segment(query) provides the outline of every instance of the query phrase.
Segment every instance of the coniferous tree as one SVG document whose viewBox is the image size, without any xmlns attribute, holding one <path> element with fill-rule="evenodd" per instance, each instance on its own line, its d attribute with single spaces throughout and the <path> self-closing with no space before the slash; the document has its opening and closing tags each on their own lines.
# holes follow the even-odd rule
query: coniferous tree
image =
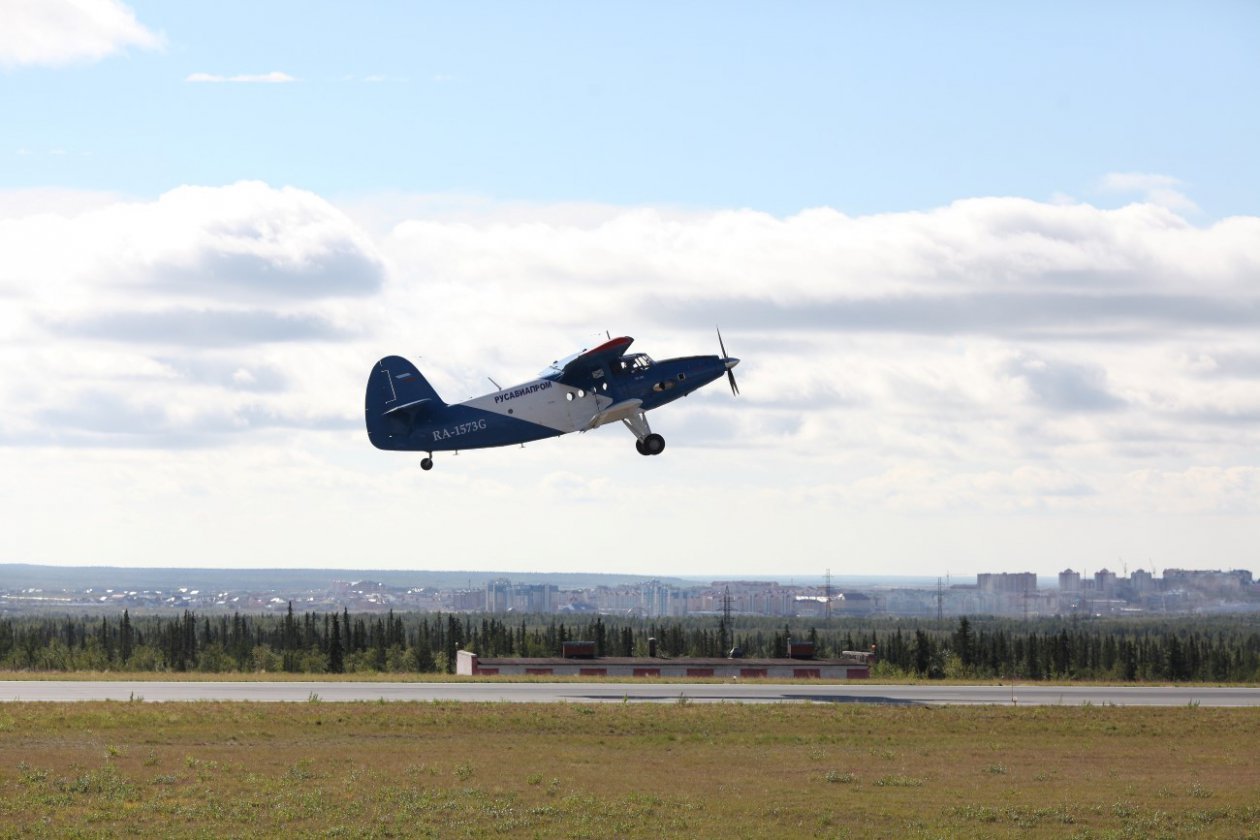
<svg viewBox="0 0 1260 840">
<path fill-rule="evenodd" d="M 1188 664 L 1184 649 L 1182 644 L 1175 634 L 1168 636 L 1166 648 L 1166 668 L 1167 678 L 1173 681 L 1183 681 L 1187 678 Z"/>
<path fill-rule="evenodd" d="M 931 667 L 932 651 L 931 643 L 925 631 L 916 629 L 913 645 L 913 652 L 914 670 L 920 676 L 927 676 Z"/>
<path fill-rule="evenodd" d="M 331 620 L 331 635 L 329 645 L 328 666 L 330 673 L 344 673 L 344 652 L 342 646 L 339 617 L 334 613 Z"/>
<path fill-rule="evenodd" d="M 963 615 L 960 619 L 958 628 L 954 635 L 953 642 L 956 653 L 962 666 L 969 671 L 975 663 L 975 645 L 970 622 L 967 617 Z"/>
<path fill-rule="evenodd" d="M 1025 675 L 1030 679 L 1042 679 L 1041 663 L 1039 653 L 1039 643 L 1036 633 L 1028 635 L 1024 647 L 1026 656 L 1025 661 Z"/>
<path fill-rule="evenodd" d="M 134 635 L 128 610 L 124 610 L 120 626 L 120 661 L 125 666 L 131 658 L 134 647 Z"/>
</svg>

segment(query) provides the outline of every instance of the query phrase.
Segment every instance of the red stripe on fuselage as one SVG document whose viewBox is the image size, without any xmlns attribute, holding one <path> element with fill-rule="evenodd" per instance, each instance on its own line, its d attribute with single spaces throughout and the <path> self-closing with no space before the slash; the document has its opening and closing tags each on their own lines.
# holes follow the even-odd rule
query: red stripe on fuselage
<svg viewBox="0 0 1260 840">
<path fill-rule="evenodd" d="M 615 350 L 622 347 L 627 346 L 633 342 L 633 338 L 624 336 L 612 339 L 597 347 L 586 351 L 582 355 L 584 356 L 603 353 Z"/>
</svg>

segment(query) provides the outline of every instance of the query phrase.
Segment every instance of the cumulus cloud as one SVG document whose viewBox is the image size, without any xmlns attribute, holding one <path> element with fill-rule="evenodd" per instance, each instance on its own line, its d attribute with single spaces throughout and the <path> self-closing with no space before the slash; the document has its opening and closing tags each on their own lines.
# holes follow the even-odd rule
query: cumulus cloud
<svg viewBox="0 0 1260 840">
<path fill-rule="evenodd" d="M 1 308 L 0 393 L 29 407 L 0 421 L 0 441 L 41 446 L 53 440 L 85 445 L 168 446 L 208 445 L 266 428 L 334 428 L 356 415 L 352 403 L 339 396 L 329 398 L 315 384 L 321 373 L 309 370 L 322 345 L 340 345 L 360 334 L 385 277 L 385 264 L 374 243 L 345 214 L 310 192 L 247 182 L 218 188 L 182 187 L 151 201 L 133 201 L 13 194 L 0 225 L 0 292 L 9 303 Z M 30 211 L 19 210 L 25 197 Z"/>
<path fill-rule="evenodd" d="M 3 23 L 0 27 L 0 66 L 59 66 L 81 61 L 95 61 L 131 48 L 160 49 L 165 40 L 138 22 L 132 9 L 117 0 L 11 0 L 4 4 Z"/>
<path fill-rule="evenodd" d="M 1203 297 L 1191 295 L 1085 294 L 1043 292 L 896 296 L 885 298 L 852 298 L 826 303 L 791 305 L 752 300 L 729 302 L 710 300 L 686 301 L 668 314 L 677 323 L 700 323 L 711 320 L 746 328 L 771 327 L 843 330 L 853 332 L 886 332 L 931 335 L 986 334 L 1031 339 L 1098 337 L 1123 338 L 1177 326 L 1196 327 L 1260 328 L 1260 300 Z"/>
<path fill-rule="evenodd" d="M 288 342 L 304 340 L 335 340 L 345 337 L 345 332 L 317 316 L 290 314 L 256 310 L 224 310 L 170 309 L 147 312 L 113 312 L 50 325 L 52 330 L 62 335 L 96 338 L 152 344 L 176 344 L 187 347 L 235 345 L 253 345 L 272 342 Z"/>
<path fill-rule="evenodd" d="M 1236 421 L 1224 435 L 1225 418 L 1254 417 L 1258 400 L 1249 380 L 1260 317 L 1260 218 L 1240 217 L 1201 227 L 1157 202 L 1138 203 L 1110 210 L 1079 203 L 1044 203 L 1015 198 L 976 198 L 928 211 L 853 217 L 822 207 L 782 219 L 748 210 L 690 213 L 640 209 L 526 213 L 519 207 L 462 206 L 448 217 L 434 211 L 398 224 L 380 241 L 395 271 L 383 292 L 391 304 L 378 336 L 397 335 L 395 347 L 430 355 L 440 390 L 472 395 L 489 374 L 509 379 L 526 358 L 548 358 L 603 326 L 638 335 L 638 348 L 659 356 L 716 351 L 711 326 L 721 323 L 731 352 L 745 359 L 738 372 L 743 395 L 734 407 L 717 386 L 700 392 L 654 419 L 689 445 L 773 451 L 773 460 L 796 457 L 873 487 L 895 485 L 897 510 L 1031 511 L 1105 507 L 1119 511 L 1135 497 L 1118 493 L 1134 463 L 1227 463 L 1260 441 L 1260 433 Z M 797 459 L 792 474 L 808 485 L 826 478 L 812 477 Z M 860 500 L 871 511 L 883 504 L 874 491 Z M 899 471 L 908 458 L 924 467 L 911 476 Z M 1016 482 L 963 478 L 1010 474 Z M 849 493 L 837 505 L 860 501 Z M 1041 473 L 1018 472 L 1033 463 Z"/>
<path fill-rule="evenodd" d="M 263 74 L 245 74 L 227 75 L 213 74 L 201 72 L 192 73 L 185 78 L 185 82 L 196 83 L 234 83 L 257 84 L 277 84 L 292 83 L 298 81 L 296 77 L 280 71 L 274 71 Z"/>
<path fill-rule="evenodd" d="M 1095 366 L 1056 362 L 1032 356 L 1023 356 L 1011 362 L 1008 373 L 1026 384 L 1031 397 L 1056 412 L 1104 411 L 1123 407 L 1123 401 L 1108 391 L 1104 371 Z"/>
<path fill-rule="evenodd" d="M 1199 206 L 1182 191 L 1183 182 L 1175 177 L 1153 173 L 1128 172 L 1130 173 L 1110 173 L 1104 176 L 1099 185 L 1101 192 L 1141 196 L 1144 201 L 1179 212 L 1199 212 Z"/>
<path fill-rule="evenodd" d="M 1210 350 L 1197 352 L 1194 357 L 1185 359 L 1184 363 L 1199 374 L 1224 378 L 1235 378 L 1251 380 L 1260 380 L 1260 348 L 1255 350 L 1241 351 L 1233 351 L 1227 350 L 1220 352 Z"/>
<path fill-rule="evenodd" d="M 276 189 L 257 182 L 242 182 L 224 188 L 180 187 L 151 202 L 120 202 L 71 216 L 45 212 L 0 221 L 0 241 L 7 255 L 0 267 L 0 290 L 21 291 L 38 296 L 53 292 L 64 301 L 63 286 L 86 286 L 99 295 L 124 295 L 128 308 L 136 304 L 131 293 L 140 288 L 220 304 L 227 295 L 239 300 L 301 300 L 328 296 L 371 294 L 383 282 L 383 265 L 373 243 L 344 214 L 316 195 L 292 188 Z M 95 296 L 88 304 L 94 309 L 101 299 Z"/>
<path fill-rule="evenodd" d="M 1204 226 L 1151 201 L 1113 209 L 1010 198 L 971 198 L 927 211 L 851 216 L 823 207 L 783 218 L 746 210 L 705 212 L 575 205 L 537 207 L 447 196 L 359 196 L 347 209 L 301 189 L 245 183 L 176 189 L 149 201 L 90 194 L 0 194 L 0 493 L 13 510 L 63 504 L 68 493 L 113 530 L 140 509 L 163 512 L 134 530 L 159 546 L 178 537 L 154 531 L 205 516 L 251 525 L 246 556 L 292 548 L 277 531 L 315 529 L 322 562 L 341 550 L 360 557 L 368 542 L 387 555 L 399 524 L 423 515 L 460 534 L 483 528 L 488 508 L 504 533 L 530 527 L 575 501 L 628 499 L 669 538 L 659 541 L 684 566 L 699 551 L 778 558 L 786 532 L 800 551 L 823 557 L 843 540 L 919 557 L 929 533 L 934 552 L 966 518 L 988 518 L 960 533 L 956 554 L 976 563 L 975 533 L 1011 557 L 1028 557 L 1029 534 L 1054 521 L 1056 539 L 1083 535 L 1099 521 L 1133 521 L 1135 540 L 1183 517 L 1211 517 L 1212 537 L 1232 527 L 1240 546 L 1253 544 L 1260 418 L 1260 219 L 1247 215 Z M 410 357 L 450 402 L 530 378 L 551 360 L 604 340 L 605 330 L 637 337 L 635 348 L 659 357 L 717 352 L 716 323 L 740 364 L 738 399 L 720 381 L 650 417 L 670 446 L 662 459 L 641 459 L 619 426 L 520 448 L 469 453 L 422 476 L 413 459 L 368 447 L 361 429 L 365 381 L 374 360 L 394 352 Z M 579 516 L 555 563 L 586 568 L 604 518 Z M 39 557 L 45 543 L 30 529 L 4 538 Z M 197 498 L 196 518 L 164 500 Z M 1028 518 L 1034 531 L 996 525 Z"/>
<path fill-rule="evenodd" d="M 1019 199 L 995 198 L 963 200 L 930 212 L 851 217 L 825 207 L 782 219 L 751 211 L 729 211 L 678 218 L 647 210 L 631 210 L 591 226 L 552 223 L 450 224 L 435 220 L 407 222 L 396 226 L 390 243 L 402 256 L 440 272 L 494 276 L 506 283 L 525 276 L 543 276 L 555 281 L 586 279 L 607 294 L 639 287 L 667 286 L 671 300 L 762 304 L 787 307 L 853 300 L 887 301 L 924 296 L 1028 295 L 1045 292 L 1085 295 L 1178 293 L 1242 282 L 1246 268 L 1260 268 L 1254 242 L 1260 234 L 1260 219 L 1250 217 L 1223 221 L 1207 229 L 1195 227 L 1167 209 L 1145 203 L 1108 211 L 1086 205 L 1057 206 Z"/>
<path fill-rule="evenodd" d="M 89 210 L 100 209 L 119 202 L 121 197 L 114 193 L 51 187 L 0 190 L 0 219 L 25 217 L 48 214 L 66 216 L 72 216 Z"/>
<path fill-rule="evenodd" d="M 321 446 L 359 455 L 364 379 L 373 360 L 394 352 L 413 358 L 444 397 L 453 402 L 530 377 L 553 359 L 603 340 L 605 330 L 637 336 L 636 348 L 660 357 L 718 352 L 713 326 L 720 322 L 729 351 L 742 359 L 738 402 L 719 383 L 651 418 L 671 444 L 719 459 L 741 449 L 782 466 L 809 503 L 869 511 L 1064 511 L 1158 500 L 1162 509 L 1201 510 L 1215 503 L 1181 494 L 1212 492 L 1223 509 L 1238 507 L 1238 481 L 1168 481 L 1138 486 L 1128 477 L 1154 463 L 1162 474 L 1242 462 L 1259 442 L 1255 335 L 1260 325 L 1260 218 L 1240 217 L 1201 227 L 1165 206 L 1142 202 L 1114 210 L 1007 198 L 972 198 L 928 211 L 852 217 L 824 207 L 782 218 L 751 211 L 690 212 L 574 205 L 538 208 L 448 197 L 358 197 L 349 213 L 304 190 L 244 182 L 224 187 L 183 187 L 147 202 L 95 196 L 83 201 L 10 198 L 0 222 L 0 324 L 0 397 L 10 409 L 0 420 L 0 440 L 11 446 L 231 447 L 320 436 Z M 511 457 L 531 459 L 557 498 L 607 493 L 591 480 L 627 451 L 625 433 L 611 428 L 563 444 L 584 468 L 554 473 L 554 444 L 537 444 Z M 478 453 L 460 469 L 507 468 L 501 453 Z"/>
</svg>

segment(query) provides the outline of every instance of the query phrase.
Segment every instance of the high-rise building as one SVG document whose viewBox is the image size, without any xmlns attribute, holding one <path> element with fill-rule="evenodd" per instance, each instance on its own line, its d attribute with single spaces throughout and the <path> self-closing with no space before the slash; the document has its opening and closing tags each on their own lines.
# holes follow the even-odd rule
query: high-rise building
<svg viewBox="0 0 1260 840">
<path fill-rule="evenodd" d="M 1037 592 L 1037 583 L 1035 573 L 982 573 L 977 576 L 977 584 L 980 592 L 988 594 L 1028 594 Z"/>
<path fill-rule="evenodd" d="M 1133 572 L 1130 576 L 1130 583 L 1135 594 L 1140 595 L 1144 595 L 1157 591 L 1155 580 L 1151 572 L 1140 569 Z"/>
<path fill-rule="evenodd" d="M 511 608 L 513 588 L 509 579 L 499 578 L 487 582 L 485 589 L 485 604 L 484 609 L 488 612 L 506 612 Z"/>
</svg>

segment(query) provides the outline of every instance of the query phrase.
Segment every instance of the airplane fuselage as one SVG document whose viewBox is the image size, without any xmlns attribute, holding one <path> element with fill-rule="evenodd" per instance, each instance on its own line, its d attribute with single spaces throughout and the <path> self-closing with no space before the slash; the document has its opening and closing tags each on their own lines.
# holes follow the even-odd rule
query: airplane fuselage
<svg viewBox="0 0 1260 840">
<path fill-rule="evenodd" d="M 477 449 L 529 442 L 593 428 L 604 423 L 594 421 L 615 403 L 634 398 L 640 399 L 643 412 L 658 408 L 720 378 L 727 370 L 717 356 L 696 356 L 656 361 L 644 370 L 613 373 L 606 365 L 599 378 L 593 378 L 589 389 L 567 385 L 546 377 L 528 381 L 460 403 L 449 405 L 432 422 L 414 425 L 405 436 L 391 438 L 388 448 L 430 452 Z"/>
<path fill-rule="evenodd" d="M 740 360 L 719 356 L 689 356 L 656 361 L 641 353 L 622 355 L 633 339 L 620 338 L 553 364 L 537 378 L 456 404 L 445 404 L 411 362 L 396 355 L 379 360 L 369 381 L 365 409 L 368 434 L 372 444 L 381 449 L 430 452 L 477 449 L 530 442 L 621 421 L 635 434 L 641 454 L 658 454 L 664 447 L 664 439 L 652 434 L 644 413 L 680 398 L 728 373 Z M 432 462 L 427 458 L 423 464 L 427 470 Z"/>
</svg>

